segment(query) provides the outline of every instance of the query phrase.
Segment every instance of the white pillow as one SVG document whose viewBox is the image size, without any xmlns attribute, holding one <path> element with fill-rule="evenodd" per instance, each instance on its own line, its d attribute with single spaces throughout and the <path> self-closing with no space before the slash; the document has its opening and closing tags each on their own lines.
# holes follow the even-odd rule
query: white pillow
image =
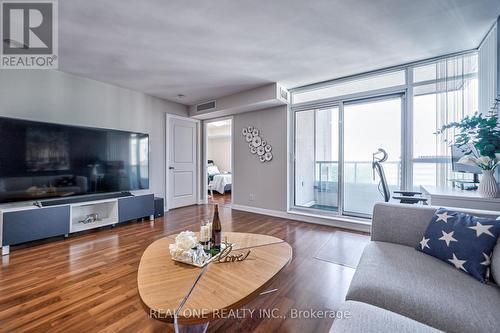
<svg viewBox="0 0 500 333">
<path fill-rule="evenodd" d="M 217 166 L 215 165 L 210 165 L 207 167 L 207 171 L 210 176 L 217 174 L 220 174 L 220 172 Z"/>
</svg>

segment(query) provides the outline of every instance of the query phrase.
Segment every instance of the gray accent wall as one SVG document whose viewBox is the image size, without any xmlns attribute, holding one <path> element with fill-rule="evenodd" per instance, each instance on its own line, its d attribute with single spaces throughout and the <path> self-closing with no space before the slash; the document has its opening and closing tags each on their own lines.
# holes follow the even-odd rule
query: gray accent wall
<svg viewBox="0 0 500 333">
<path fill-rule="evenodd" d="M 166 197 L 165 192 L 165 113 L 187 116 L 187 106 L 164 100 L 131 90 L 54 70 L 0 70 L 0 116 L 72 125 L 77 125 L 115 129 L 148 133 L 150 137 L 151 152 L 150 169 L 150 190 L 158 196 Z"/>
<path fill-rule="evenodd" d="M 234 131 L 234 152 L 233 181 L 235 190 L 233 194 L 233 204 L 238 205 L 249 206 L 271 210 L 286 211 L 287 203 L 287 106 L 278 107 L 234 115 L 233 127 Z M 273 146 L 273 158 L 272 162 L 261 163 L 256 155 L 251 154 L 247 143 L 241 133 L 243 127 L 251 125 L 258 128 L 263 139 Z M 253 195 L 253 199 L 249 196 Z"/>
</svg>

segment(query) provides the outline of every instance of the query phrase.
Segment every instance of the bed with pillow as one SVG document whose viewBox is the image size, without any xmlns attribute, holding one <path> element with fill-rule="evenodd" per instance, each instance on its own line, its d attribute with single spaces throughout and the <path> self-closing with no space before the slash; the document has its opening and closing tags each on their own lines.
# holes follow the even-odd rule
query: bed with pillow
<svg viewBox="0 0 500 333">
<path fill-rule="evenodd" d="M 212 191 L 216 191 L 222 194 L 226 193 L 231 191 L 232 185 L 232 175 L 229 173 L 221 173 L 218 167 L 214 164 L 212 160 L 209 160 L 207 169 L 208 177 L 209 189 Z"/>
</svg>

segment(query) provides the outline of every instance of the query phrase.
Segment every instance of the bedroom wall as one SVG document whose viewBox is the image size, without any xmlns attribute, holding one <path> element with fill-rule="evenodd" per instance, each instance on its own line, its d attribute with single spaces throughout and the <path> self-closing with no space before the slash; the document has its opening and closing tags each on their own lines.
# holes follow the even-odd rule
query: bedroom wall
<svg viewBox="0 0 500 333">
<path fill-rule="evenodd" d="M 233 179 L 235 191 L 233 193 L 233 204 L 286 212 L 287 202 L 287 106 L 278 107 L 234 115 L 234 135 L 233 139 L 234 145 L 234 154 Z M 266 163 L 261 163 L 256 156 L 249 152 L 248 145 L 241 133 L 242 128 L 250 125 L 255 126 L 261 131 L 261 135 L 273 148 L 273 161 Z"/>
<path fill-rule="evenodd" d="M 187 106 L 164 100 L 127 89 L 58 71 L 46 70 L 1 70 L 0 75 L 0 116 L 73 125 L 78 125 L 116 129 L 148 133 L 150 137 L 151 152 L 150 157 L 150 191 L 165 198 L 165 113 L 187 116 Z"/>
<path fill-rule="evenodd" d="M 221 172 L 231 172 L 231 137 L 215 137 L 213 138 L 209 137 L 207 147 L 207 159 L 213 160 L 218 167 Z"/>
</svg>

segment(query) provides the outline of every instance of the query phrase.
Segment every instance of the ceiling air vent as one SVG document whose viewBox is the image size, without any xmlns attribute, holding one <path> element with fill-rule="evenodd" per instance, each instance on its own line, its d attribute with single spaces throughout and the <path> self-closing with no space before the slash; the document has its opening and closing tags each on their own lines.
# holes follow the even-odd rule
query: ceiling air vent
<svg viewBox="0 0 500 333">
<path fill-rule="evenodd" d="M 283 89 L 285 88 L 280 87 L 279 90 L 280 88 L 279 93 L 280 91 L 280 96 L 283 100 L 288 101 L 288 94 L 287 90 Z"/>
<path fill-rule="evenodd" d="M 212 101 L 211 101 L 199 104 L 196 105 L 196 111 L 198 112 L 215 110 L 216 108 L 216 101 L 214 100 Z"/>
</svg>

